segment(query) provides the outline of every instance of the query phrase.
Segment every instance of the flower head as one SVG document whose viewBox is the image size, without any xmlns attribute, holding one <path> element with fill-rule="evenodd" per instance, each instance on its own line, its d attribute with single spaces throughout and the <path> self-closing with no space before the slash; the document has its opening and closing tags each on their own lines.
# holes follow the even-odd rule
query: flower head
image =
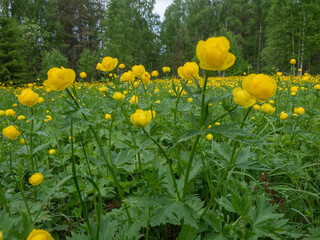
<svg viewBox="0 0 320 240">
<path fill-rule="evenodd" d="M 305 109 L 302 107 L 297 107 L 299 108 L 294 108 L 294 113 L 296 113 L 302 115 L 305 113 Z"/>
<path fill-rule="evenodd" d="M 49 152 L 50 155 L 56 154 L 54 153 L 56 152 L 55 149 L 50 149 Z"/>
<path fill-rule="evenodd" d="M 107 113 L 106 115 L 105 113 L 105 119 L 110 120 L 111 119 L 111 115 Z"/>
<path fill-rule="evenodd" d="M 130 119 L 134 126 L 137 127 L 145 127 L 151 123 L 152 117 L 155 117 L 155 112 L 151 113 L 151 110 L 147 111 L 144 111 L 140 109 L 137 109 L 136 112 L 131 115 Z"/>
<path fill-rule="evenodd" d="M 170 67 L 165 66 L 165 67 L 162 68 L 162 71 L 165 73 L 169 73 L 171 71 Z"/>
<path fill-rule="evenodd" d="M 135 76 L 133 72 L 132 71 L 128 71 L 124 73 L 123 73 L 121 77 L 120 78 L 120 82 L 133 82 L 135 80 Z"/>
<path fill-rule="evenodd" d="M 213 135 L 211 134 L 207 134 L 206 137 L 207 140 L 211 141 L 213 139 Z"/>
<path fill-rule="evenodd" d="M 242 87 L 238 87 L 233 90 L 233 99 L 234 101 L 237 105 L 245 107 L 245 108 L 250 107 L 255 104 L 256 100 L 246 91 L 241 88 Z"/>
<path fill-rule="evenodd" d="M 152 71 L 151 75 L 154 77 L 158 77 L 159 74 L 158 71 L 154 70 L 156 71 Z"/>
<path fill-rule="evenodd" d="M 87 77 L 87 74 L 85 72 L 81 72 L 80 75 L 80 76 L 82 79 Z"/>
<path fill-rule="evenodd" d="M 108 56 L 108 57 L 103 58 L 102 63 L 103 68 L 104 66 L 105 71 L 111 71 L 115 69 L 118 64 L 118 60 L 117 58 L 113 58 Z"/>
<path fill-rule="evenodd" d="M 54 239 L 49 232 L 48 232 L 44 230 L 39 230 L 33 229 L 31 233 L 29 235 L 27 239 L 28 240 L 54 240 Z"/>
<path fill-rule="evenodd" d="M 287 119 L 288 118 L 288 114 L 284 112 L 281 112 L 280 117 L 281 120 L 283 121 Z"/>
<path fill-rule="evenodd" d="M 46 88 L 48 88 L 51 90 L 60 91 L 64 90 L 70 86 L 72 85 L 75 80 L 76 75 L 74 71 L 74 70 L 66 68 L 61 67 L 61 69 L 59 68 L 53 67 L 55 68 L 52 68 L 47 72 L 48 78 L 43 84 Z"/>
<path fill-rule="evenodd" d="M 261 106 L 261 111 L 267 114 L 271 114 L 275 111 L 275 107 L 274 107 L 270 104 L 268 103 L 266 103 Z"/>
<path fill-rule="evenodd" d="M 133 95 L 130 100 L 130 103 L 133 104 L 137 104 L 138 102 L 138 96 L 134 95 Z"/>
<path fill-rule="evenodd" d="M 119 68 L 122 69 L 126 68 L 125 67 L 125 64 L 121 63 L 123 64 L 119 64 Z"/>
<path fill-rule="evenodd" d="M 114 99 L 118 101 L 122 101 L 125 97 L 125 95 L 123 95 L 123 94 L 119 92 L 115 92 L 113 96 L 113 100 Z"/>
<path fill-rule="evenodd" d="M 29 183 L 34 186 L 38 186 L 39 185 L 43 182 L 43 178 L 44 178 L 42 174 L 40 173 L 36 173 L 32 175 L 29 179 Z"/>
<path fill-rule="evenodd" d="M 188 62 L 184 64 L 185 65 L 178 68 L 178 73 L 181 78 L 186 80 L 190 80 L 193 79 L 198 76 L 199 72 L 199 66 L 194 62 Z"/>
<path fill-rule="evenodd" d="M 228 52 L 230 48 L 230 44 L 227 38 L 223 37 L 213 37 L 203 41 L 199 41 L 196 48 L 196 53 L 198 58 L 200 62 L 200 68 L 207 70 L 212 70 L 214 71 L 219 70 L 223 70 L 227 69 L 233 65 L 236 59 L 233 54 Z"/>
<path fill-rule="evenodd" d="M 17 138 L 20 134 L 20 133 L 16 126 L 10 125 L 12 126 L 9 126 L 3 129 L 2 134 L 6 137 L 12 140 L 18 139 Z"/>
<path fill-rule="evenodd" d="M 296 64 L 296 59 L 291 59 L 290 62 L 290 64 Z"/>
<path fill-rule="evenodd" d="M 145 70 L 145 67 L 142 65 L 135 65 L 132 67 L 132 71 L 135 77 L 140 77 L 144 74 Z"/>
<path fill-rule="evenodd" d="M 31 90 L 30 88 L 27 88 L 22 91 L 22 92 L 18 97 L 18 101 L 22 104 L 26 106 L 32 107 L 32 106 L 36 105 L 39 101 L 39 95 Z"/>
</svg>

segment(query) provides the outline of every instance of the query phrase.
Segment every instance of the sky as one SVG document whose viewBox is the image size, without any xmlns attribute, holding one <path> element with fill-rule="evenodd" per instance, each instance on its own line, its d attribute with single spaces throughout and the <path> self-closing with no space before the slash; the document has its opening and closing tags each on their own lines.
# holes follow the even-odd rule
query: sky
<svg viewBox="0 0 320 240">
<path fill-rule="evenodd" d="M 154 8 L 154 12 L 158 13 L 160 16 L 161 21 L 165 20 L 164 19 L 164 15 L 166 8 L 174 1 L 172 0 L 156 0 L 156 3 Z"/>
</svg>

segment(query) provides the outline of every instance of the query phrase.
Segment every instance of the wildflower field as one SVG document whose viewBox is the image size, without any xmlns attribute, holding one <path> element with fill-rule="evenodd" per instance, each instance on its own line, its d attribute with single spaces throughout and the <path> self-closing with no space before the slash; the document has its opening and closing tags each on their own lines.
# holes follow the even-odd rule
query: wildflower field
<svg viewBox="0 0 320 240">
<path fill-rule="evenodd" d="M 218 37 L 199 42 L 196 49 L 199 63 L 188 62 L 179 68 L 177 73 L 171 72 L 170 67 L 146 70 L 143 65 L 136 65 L 129 69 L 115 58 L 105 56 L 96 68 L 104 73 L 104 77 L 95 82 L 86 82 L 87 75 L 60 66 L 50 69 L 44 82 L 38 81 L 20 86 L 2 85 L 0 89 L 0 116 L 1 121 L 0 162 L 0 239 L 56 240 L 61 239 L 149 239 L 210 240 L 245 239 L 320 239 L 320 169 L 320 77 L 297 72 L 295 60 L 291 59 L 291 73 L 271 75 L 245 73 L 241 76 L 221 77 L 211 77 L 213 72 L 228 69 L 236 60 L 226 38 Z"/>
</svg>

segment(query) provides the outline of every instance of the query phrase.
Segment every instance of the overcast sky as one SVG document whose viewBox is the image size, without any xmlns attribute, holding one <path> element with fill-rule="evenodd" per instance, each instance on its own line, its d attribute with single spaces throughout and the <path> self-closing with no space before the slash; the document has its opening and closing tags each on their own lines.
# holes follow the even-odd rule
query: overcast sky
<svg viewBox="0 0 320 240">
<path fill-rule="evenodd" d="M 165 20 L 164 19 L 164 15 L 166 8 L 174 1 L 172 0 L 157 0 L 154 8 L 154 12 L 158 13 L 160 16 L 161 21 Z"/>
</svg>

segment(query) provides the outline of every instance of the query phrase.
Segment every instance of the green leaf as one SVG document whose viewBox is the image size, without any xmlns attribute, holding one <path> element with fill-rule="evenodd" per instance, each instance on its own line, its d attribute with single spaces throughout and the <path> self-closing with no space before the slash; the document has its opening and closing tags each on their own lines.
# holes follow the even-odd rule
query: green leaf
<svg viewBox="0 0 320 240">
<path fill-rule="evenodd" d="M 197 234 L 197 230 L 188 225 L 185 225 L 182 229 L 177 239 L 178 240 L 184 240 L 188 239 L 189 240 L 193 240 L 195 239 Z"/>
</svg>

